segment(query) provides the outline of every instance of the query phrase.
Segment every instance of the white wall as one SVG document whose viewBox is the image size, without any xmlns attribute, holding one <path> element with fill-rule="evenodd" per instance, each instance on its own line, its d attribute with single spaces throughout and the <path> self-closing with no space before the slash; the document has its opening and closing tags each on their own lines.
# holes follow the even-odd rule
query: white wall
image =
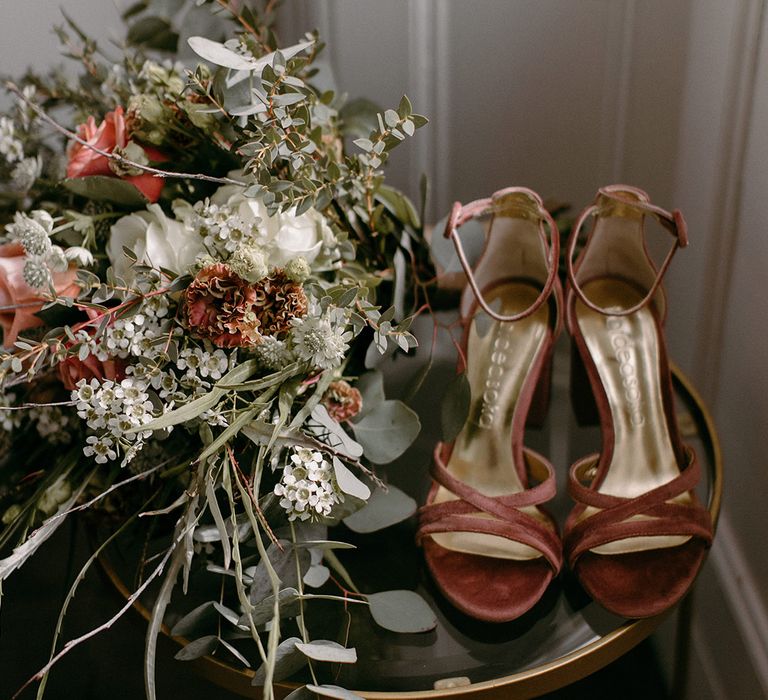
<svg viewBox="0 0 768 700">
<path fill-rule="evenodd" d="M 109 44 L 110 40 L 121 36 L 118 6 L 116 0 L 63 0 L 59 2 L 51 0 L 0 0 L 0 71 L 4 75 L 18 76 L 30 66 L 38 70 L 64 64 L 60 57 L 58 40 L 53 31 L 54 25 L 64 25 L 61 8 L 87 33 L 97 39 L 109 55 L 120 55 Z"/>
</svg>

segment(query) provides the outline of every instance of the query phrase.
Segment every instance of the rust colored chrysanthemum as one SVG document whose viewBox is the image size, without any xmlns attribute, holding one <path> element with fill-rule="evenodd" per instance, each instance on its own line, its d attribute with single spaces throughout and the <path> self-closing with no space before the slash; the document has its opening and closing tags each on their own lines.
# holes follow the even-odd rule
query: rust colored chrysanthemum
<svg viewBox="0 0 768 700">
<path fill-rule="evenodd" d="M 307 300 L 301 286 L 289 281 L 282 271 L 277 271 L 254 284 L 249 284 L 223 263 L 216 263 L 201 270 L 185 292 L 185 314 L 188 327 L 196 336 L 209 340 L 219 347 L 244 347 L 258 345 L 263 335 L 283 336 L 290 327 L 290 319 L 305 314 L 307 309 Z"/>
<path fill-rule="evenodd" d="M 345 380 L 339 380 L 331 383 L 322 398 L 322 402 L 331 417 L 338 422 L 342 422 L 351 419 L 359 413 L 362 407 L 362 396 L 359 390 L 351 386 Z"/>
<path fill-rule="evenodd" d="M 290 322 L 292 318 L 304 316 L 307 311 L 307 298 L 301 286 L 289 279 L 283 270 L 275 270 L 272 274 L 265 277 L 252 285 L 256 293 L 255 309 L 261 324 L 260 332 L 264 335 L 270 335 L 280 338 L 286 334 L 291 326 Z"/>
</svg>

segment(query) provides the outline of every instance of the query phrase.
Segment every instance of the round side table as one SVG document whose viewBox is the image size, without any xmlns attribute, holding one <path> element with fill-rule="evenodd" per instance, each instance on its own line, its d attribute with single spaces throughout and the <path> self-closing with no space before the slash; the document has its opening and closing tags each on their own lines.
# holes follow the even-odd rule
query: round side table
<svg viewBox="0 0 768 700">
<path fill-rule="evenodd" d="M 342 667 L 330 682 L 349 688 L 368 700 L 408 700 L 440 698 L 491 700 L 531 698 L 562 688 L 608 665 L 649 636 L 669 613 L 635 622 L 612 615 L 590 600 L 567 571 L 532 611 L 512 623 L 494 625 L 477 622 L 460 614 L 440 597 L 423 571 L 419 551 L 413 543 L 414 522 L 397 525 L 381 533 L 364 536 L 345 533 L 359 548 L 347 551 L 343 562 L 363 592 L 406 587 L 418 590 L 435 610 L 439 621 L 435 631 L 419 635 L 401 635 L 381 630 L 370 621 L 370 617 L 352 606 L 349 622 L 349 645 L 357 647 L 358 663 Z M 722 461 L 717 435 L 709 413 L 692 384 L 676 367 L 673 371 L 678 419 L 684 439 L 695 447 L 704 469 L 700 497 L 708 506 L 714 523 L 718 519 L 722 493 Z M 557 467 L 563 480 L 565 463 L 599 448 L 599 428 L 577 428 L 567 406 L 567 377 L 554 377 L 554 410 L 545 429 L 530 432 L 526 439 L 533 448 L 551 456 L 560 451 Z M 434 424 L 434 398 L 453 370 L 449 363 L 443 376 L 433 370 L 430 381 L 436 385 L 423 387 L 421 412 L 425 427 L 422 438 L 402 461 L 387 469 L 390 480 L 420 499 L 428 487 L 428 467 L 432 446 L 429 436 L 438 434 Z M 260 697 L 260 689 L 251 685 L 253 671 L 238 671 L 214 657 L 205 657 L 193 663 L 198 672 L 221 687 L 243 697 Z M 682 605 L 678 621 L 678 669 L 685 672 L 690 604 L 690 594 Z M 571 506 L 562 483 L 551 509 L 561 522 Z M 105 567 L 114 584 L 127 596 L 118 564 Z M 325 624 L 323 616 L 307 620 L 314 633 Z M 295 686 L 287 683 L 279 687 L 278 697 L 285 697 Z M 338 627 L 324 631 L 331 640 L 340 633 Z M 329 617 L 338 625 L 339 612 Z M 147 609 L 137 606 L 146 618 Z"/>
</svg>

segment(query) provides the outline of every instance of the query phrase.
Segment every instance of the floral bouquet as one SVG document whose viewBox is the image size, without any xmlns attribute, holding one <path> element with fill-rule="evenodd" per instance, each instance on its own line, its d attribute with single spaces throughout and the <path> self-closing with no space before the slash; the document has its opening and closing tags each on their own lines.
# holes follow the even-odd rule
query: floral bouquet
<svg viewBox="0 0 768 700">
<path fill-rule="evenodd" d="M 0 255 L 1 386 L 0 582 L 13 574 L 74 511 L 91 511 L 101 540 L 66 599 L 107 544 L 126 531 L 156 547 L 128 604 L 153 585 L 155 596 L 146 645 L 146 697 L 155 698 L 155 643 L 175 586 L 186 590 L 191 572 L 205 571 L 218 594 L 175 622 L 172 632 L 190 639 L 179 658 L 216 654 L 231 663 L 253 668 L 265 698 L 274 697 L 273 683 L 299 672 L 306 683 L 290 696 L 357 697 L 326 682 L 322 664 L 355 662 L 355 649 L 337 639 L 312 639 L 307 613 L 316 599 L 338 602 L 340 619 L 349 604 L 367 605 L 377 624 L 402 633 L 428 630 L 436 621 L 415 591 L 359 592 L 335 552 L 350 545 L 329 536 L 328 529 L 343 520 L 350 529 L 367 532 L 410 517 L 416 504 L 377 475 L 376 467 L 400 456 L 419 432 L 418 417 L 406 404 L 386 398 L 380 373 L 369 370 L 378 354 L 406 352 L 417 343 L 409 331 L 411 316 L 425 305 L 430 268 L 419 214 L 407 198 L 383 182 L 382 170 L 391 150 L 426 122 L 404 97 L 397 108 L 371 112 L 364 101 L 345 104 L 312 84 L 321 43 L 315 33 L 280 49 L 271 26 L 274 2 L 251 8 L 233 0 L 165 1 L 161 17 L 147 1 L 126 11 L 127 35 L 120 59 L 111 59 L 71 21 L 58 31 L 66 52 L 83 69 L 77 82 L 60 72 L 6 83 L 16 103 L 0 120 L 0 207 L 5 226 Z M 90 634 L 57 647 L 33 681 L 44 681 L 51 666 Z M 207 36 L 181 36 L 178 27 L 208 24 Z"/>
</svg>

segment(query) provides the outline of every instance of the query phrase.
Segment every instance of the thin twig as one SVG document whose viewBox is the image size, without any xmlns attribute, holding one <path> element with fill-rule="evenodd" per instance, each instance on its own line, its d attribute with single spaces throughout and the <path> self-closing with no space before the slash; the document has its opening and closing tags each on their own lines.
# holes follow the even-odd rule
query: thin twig
<svg viewBox="0 0 768 700">
<path fill-rule="evenodd" d="M 46 407 L 69 406 L 75 406 L 75 401 L 59 401 L 61 402 L 37 403 L 28 403 L 18 406 L 0 406 L 0 411 L 15 411 L 26 410 L 31 408 Z"/>
<path fill-rule="evenodd" d="M 59 652 L 49 660 L 47 664 L 25 682 L 16 692 L 12 700 L 18 697 L 32 682 L 39 680 L 64 656 L 77 646 L 100 632 L 110 628 L 135 602 L 154 579 L 161 574 L 167 562 L 175 551 L 176 547 L 186 534 L 186 529 L 174 540 L 173 546 L 169 547 L 163 559 L 146 580 L 127 600 L 117 613 L 104 623 L 84 634 L 67 642 Z M 196 525 L 196 520 L 190 527 Z"/>
<path fill-rule="evenodd" d="M 19 88 L 12 82 L 5 82 L 6 89 L 15 95 L 35 112 L 38 117 L 69 139 L 76 142 L 100 155 L 101 155 L 122 165 L 126 165 L 160 177 L 200 180 L 220 184 L 227 184 L 247 187 L 248 183 L 226 177 L 216 177 L 198 173 L 183 173 L 163 170 L 136 162 L 114 153 L 99 148 L 89 143 L 57 122 L 40 107 L 25 96 Z"/>
</svg>

